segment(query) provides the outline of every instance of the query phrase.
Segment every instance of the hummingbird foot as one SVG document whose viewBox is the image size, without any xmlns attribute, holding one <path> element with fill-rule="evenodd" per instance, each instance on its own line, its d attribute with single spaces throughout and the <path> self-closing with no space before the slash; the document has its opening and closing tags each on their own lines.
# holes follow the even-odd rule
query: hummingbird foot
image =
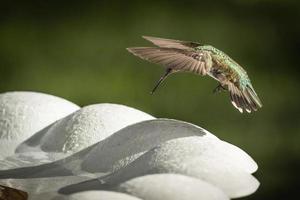
<svg viewBox="0 0 300 200">
<path fill-rule="evenodd" d="M 213 90 L 214 95 L 216 93 L 220 93 L 221 91 L 225 91 L 226 90 L 225 87 L 220 84 Z"/>
</svg>

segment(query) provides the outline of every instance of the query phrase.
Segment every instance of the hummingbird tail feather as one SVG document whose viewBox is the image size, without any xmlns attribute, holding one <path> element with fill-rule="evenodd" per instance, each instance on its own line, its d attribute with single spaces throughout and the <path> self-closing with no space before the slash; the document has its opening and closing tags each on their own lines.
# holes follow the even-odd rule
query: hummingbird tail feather
<svg viewBox="0 0 300 200">
<path fill-rule="evenodd" d="M 228 89 L 230 93 L 231 102 L 235 108 L 239 110 L 242 114 L 245 109 L 248 113 L 251 113 L 253 111 L 257 111 L 258 108 L 262 107 L 261 101 L 259 99 L 257 95 L 251 86 L 247 86 L 245 89 L 241 90 L 233 84 L 229 84 Z"/>
<path fill-rule="evenodd" d="M 262 104 L 258 96 L 253 88 L 254 87 L 248 86 L 247 86 L 246 90 L 248 94 L 253 102 L 257 107 L 258 109 L 258 107 L 262 107 Z"/>
</svg>

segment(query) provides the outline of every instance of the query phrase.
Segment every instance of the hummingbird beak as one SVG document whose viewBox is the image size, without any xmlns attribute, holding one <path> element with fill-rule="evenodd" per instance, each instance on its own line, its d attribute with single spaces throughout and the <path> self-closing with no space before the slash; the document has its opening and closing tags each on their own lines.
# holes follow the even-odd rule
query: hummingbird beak
<svg viewBox="0 0 300 200">
<path fill-rule="evenodd" d="M 154 93 L 159 86 L 167 77 L 172 71 L 172 69 L 168 68 L 163 76 L 160 78 L 151 92 L 151 94 L 155 94 Z"/>
</svg>

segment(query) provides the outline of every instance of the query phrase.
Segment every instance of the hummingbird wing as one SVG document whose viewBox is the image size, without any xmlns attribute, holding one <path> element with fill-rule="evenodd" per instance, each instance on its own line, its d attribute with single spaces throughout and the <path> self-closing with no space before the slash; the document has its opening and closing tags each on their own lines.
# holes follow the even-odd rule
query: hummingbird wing
<svg viewBox="0 0 300 200">
<path fill-rule="evenodd" d="M 168 69 L 172 69 L 172 71 L 182 71 L 191 72 L 202 75 L 206 75 L 210 70 L 212 66 L 212 59 L 209 52 L 203 51 L 193 51 L 181 49 L 172 48 L 156 47 L 135 47 L 131 48 L 127 48 L 128 51 L 141 58 L 149 61 L 153 63 L 160 64 L 164 66 Z"/>
<path fill-rule="evenodd" d="M 262 104 L 260 100 L 252 87 L 252 86 L 247 85 L 244 89 L 239 89 L 235 84 L 230 82 L 228 85 L 228 90 L 230 94 L 231 103 L 232 103 L 234 107 L 238 109 L 242 114 L 244 109 L 245 110 L 249 113 L 253 111 L 257 111 L 258 108 L 262 107 Z"/>
<path fill-rule="evenodd" d="M 183 41 L 168 39 L 154 37 L 148 36 L 141 36 L 145 39 L 153 43 L 154 45 L 165 48 L 172 48 L 183 49 L 187 49 L 191 50 L 196 47 L 201 46 L 201 44 L 199 43 L 188 41 Z"/>
</svg>

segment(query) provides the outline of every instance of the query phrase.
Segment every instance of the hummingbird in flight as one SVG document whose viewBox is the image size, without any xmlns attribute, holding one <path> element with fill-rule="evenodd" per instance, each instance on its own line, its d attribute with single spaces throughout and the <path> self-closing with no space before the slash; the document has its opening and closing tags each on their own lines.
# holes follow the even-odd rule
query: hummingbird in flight
<svg viewBox="0 0 300 200">
<path fill-rule="evenodd" d="M 135 47 L 127 48 L 127 50 L 136 56 L 153 63 L 159 64 L 164 66 L 166 71 L 157 83 L 151 93 L 153 94 L 160 84 L 171 74 L 178 72 L 191 72 L 203 76 L 207 75 L 216 80 L 220 84 L 212 91 L 219 92 L 222 90 L 229 92 L 230 100 L 234 107 L 242 113 L 244 110 L 249 113 L 263 106 L 252 85 L 247 73 L 240 65 L 227 55 L 225 53 L 210 45 L 205 45 L 195 42 L 160 38 L 147 36 L 142 37 L 157 46 L 155 47 Z"/>
</svg>

